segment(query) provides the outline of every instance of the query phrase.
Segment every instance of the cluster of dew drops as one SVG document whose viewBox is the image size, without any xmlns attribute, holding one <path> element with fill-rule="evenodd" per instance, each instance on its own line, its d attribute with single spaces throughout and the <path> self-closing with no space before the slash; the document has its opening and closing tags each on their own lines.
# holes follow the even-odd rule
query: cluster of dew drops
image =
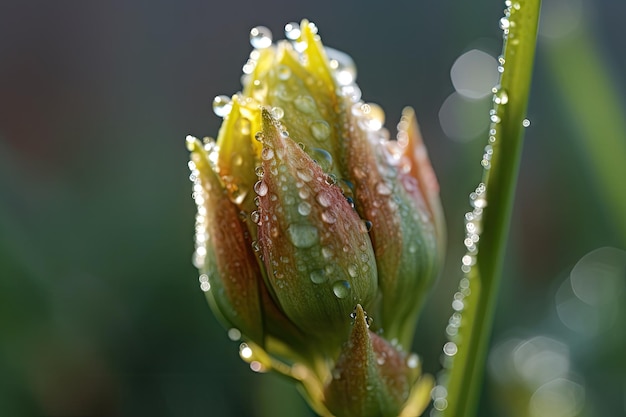
<svg viewBox="0 0 626 417">
<path fill-rule="evenodd" d="M 324 47 L 329 60 L 329 64 L 338 87 L 337 94 L 348 99 L 352 106 L 352 111 L 355 116 L 362 116 L 365 127 L 374 131 L 383 130 L 385 115 L 381 107 L 373 103 L 365 103 L 361 101 L 361 90 L 355 82 L 357 74 L 356 66 L 350 56 L 342 52 L 329 47 Z M 254 49 L 242 68 L 243 74 L 241 82 L 245 85 L 251 81 L 256 88 L 260 80 L 250 80 L 260 56 L 259 50 L 268 48 L 273 45 L 273 34 L 266 26 L 256 26 L 250 30 L 250 43 Z M 289 41 L 296 52 L 301 53 L 307 48 L 306 41 L 300 40 L 301 30 L 299 23 L 291 22 L 284 27 L 285 38 Z M 232 107 L 231 99 L 225 95 L 217 95 L 213 101 L 213 110 L 216 115 L 223 118 L 227 117 Z M 294 99 L 294 104 L 305 113 L 312 111 L 315 105 L 313 98 L 309 96 L 299 96 Z M 322 139 L 330 135 L 329 126 L 314 122 L 311 126 L 311 133 L 318 139 Z M 281 66 L 278 76 L 284 82 L 292 75 L 289 67 Z M 279 120 L 283 117 L 284 111 L 279 107 L 274 107 L 271 112 L 273 117 Z M 310 22 L 308 24 L 313 33 L 317 34 L 317 28 L 314 23 Z M 301 54 L 300 59 L 304 62 L 305 56 Z"/>
<path fill-rule="evenodd" d="M 324 48 L 329 61 L 329 66 L 337 84 L 337 95 L 344 98 L 353 116 L 371 141 L 389 145 L 389 131 L 384 128 L 385 114 L 378 104 L 361 102 L 361 91 L 356 82 L 357 73 L 355 64 L 349 55 L 329 47 Z M 250 80 L 260 56 L 259 50 L 271 47 L 274 43 L 271 31 L 263 26 L 257 26 L 250 30 L 250 43 L 254 49 L 243 66 L 242 84 L 246 85 L 251 82 L 262 90 L 258 80 Z M 307 48 L 306 42 L 300 40 L 301 29 L 298 23 L 292 22 L 285 25 L 285 37 L 303 60 L 302 52 Z M 232 101 L 228 96 L 220 95 L 213 100 L 213 111 L 218 117 L 227 118 L 232 108 Z M 309 94 L 293 97 L 295 108 L 305 115 L 314 112 L 316 104 L 314 100 Z M 330 137 L 330 127 L 326 121 L 318 120 L 310 123 L 311 135 L 321 142 Z M 320 148 L 313 148 L 308 151 L 313 153 L 314 159 L 325 171 L 332 166 L 332 157 L 328 151 Z M 349 283 L 345 280 L 334 283 L 333 291 L 338 298 L 345 298 L 349 292 Z M 400 164 L 398 156 L 399 149 L 394 156 L 393 146 L 385 146 L 384 150 L 389 151 L 385 154 L 387 165 L 396 167 Z M 258 197 L 268 194 L 267 185 L 260 180 L 253 188 Z M 312 271 L 311 280 L 315 283 L 323 283 L 327 274 L 323 271 Z M 292 75 L 289 68 L 282 66 L 278 68 L 278 77 L 284 82 Z M 285 111 L 279 107 L 272 107 L 271 115 L 280 123 Z M 303 200 L 298 207 L 300 215 L 307 215 L 311 209 L 310 204 Z M 205 147 L 210 153 L 211 160 L 217 152 L 217 147 L 214 142 L 205 141 Z M 377 189 L 381 195 L 391 194 L 391 187 L 381 183 Z M 250 215 L 251 220 L 257 224 L 263 220 L 259 211 L 255 210 Z M 265 160 L 272 159 L 272 149 L 264 148 L 261 157 Z M 264 173 L 262 166 L 257 166 L 255 170 L 258 177 L 263 177 Z M 366 231 L 371 231 L 372 223 L 368 220 L 363 220 Z M 256 140 L 263 142 L 263 132 L 257 132 L 254 136 Z M 399 139 L 406 134 L 407 126 L 399 130 Z M 333 174 L 328 174 L 328 180 L 332 183 L 338 183 Z M 260 251 L 259 245 L 256 241 L 251 244 L 256 253 Z M 317 34 L 317 29 L 313 23 L 309 22 L 309 27 L 313 33 Z M 281 127 L 283 136 L 289 136 L 287 130 Z M 314 233 L 301 233 L 298 235 L 309 236 Z M 350 275 L 354 277 L 354 271 L 349 269 Z M 305 243 L 299 240 L 293 244 Z M 405 144 L 406 140 L 397 142 Z M 304 144 L 298 144 L 304 149 Z M 391 168 L 388 172 L 395 171 Z M 262 96 L 258 100 L 264 100 Z"/>
<path fill-rule="evenodd" d="M 453 296 L 452 307 L 453 312 L 446 327 L 446 335 L 448 340 L 443 347 L 442 363 L 444 368 L 437 377 L 438 383 L 432 390 L 433 407 L 431 411 L 431 417 L 438 417 L 448 406 L 446 385 L 450 370 L 453 365 L 454 358 L 459 349 L 458 344 L 460 340 L 458 336 L 462 322 L 466 299 L 471 294 L 472 268 L 475 265 L 482 228 L 482 220 L 483 210 L 487 205 L 487 188 L 485 183 L 481 182 L 469 196 L 470 203 L 472 210 L 467 212 L 464 217 L 465 229 L 465 237 L 463 241 L 466 251 L 461 260 L 461 269 L 463 276 L 460 281 L 458 289 Z M 488 142 L 484 149 L 482 158 L 480 163 L 486 174 L 490 169 L 501 118 L 497 113 L 510 101 L 506 90 L 497 85 L 492 88 L 494 104 L 489 114 L 490 124 Z M 520 10 L 521 6 L 518 2 L 506 0 L 504 15 L 498 23 L 503 34 L 503 40 L 514 46 L 519 43 L 519 39 L 515 38 L 510 30 L 514 23 L 511 19 L 511 15 Z M 498 64 L 497 70 L 502 75 L 505 71 L 505 57 L 501 55 L 497 58 Z M 525 118 L 522 122 L 522 127 L 529 127 L 531 122 Z"/>
</svg>

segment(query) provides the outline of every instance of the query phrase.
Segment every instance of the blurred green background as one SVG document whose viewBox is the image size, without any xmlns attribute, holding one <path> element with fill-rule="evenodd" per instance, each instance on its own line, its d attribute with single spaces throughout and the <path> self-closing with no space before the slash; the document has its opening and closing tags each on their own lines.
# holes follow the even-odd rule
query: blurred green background
<svg viewBox="0 0 626 417">
<path fill-rule="evenodd" d="M 191 1 L 84 2 L 68 1 L 1 2 L 0 9 L 0 416 L 312 416 L 294 388 L 274 376 L 254 374 L 238 357 L 237 348 L 209 311 L 192 264 L 194 213 L 184 136 L 216 136 L 220 121 L 210 108 L 214 96 L 238 91 L 242 66 L 250 50 L 247 33 L 252 26 L 267 25 L 279 39 L 285 23 L 307 18 L 316 23 L 325 44 L 350 53 L 357 64 L 363 99 L 383 105 L 392 132 L 404 105 L 414 106 L 438 177 L 449 227 L 448 263 L 420 322 L 415 347 L 429 373 L 438 373 L 452 297 L 461 276 L 463 213 L 469 209 L 468 196 L 480 179 L 480 160 L 485 142 L 490 96 L 459 99 L 463 105 L 448 113 L 441 108 L 455 90 L 449 70 L 461 55 L 477 48 L 496 58 L 500 52 L 503 1 L 465 2 L 399 1 L 223 2 Z M 622 32 L 626 3 L 619 1 L 545 0 L 529 112 L 529 119 L 505 273 L 480 416 L 626 416 L 625 292 L 626 272 L 626 150 L 625 105 L 626 41 Z M 480 66 L 463 69 L 467 83 L 481 82 Z"/>
</svg>

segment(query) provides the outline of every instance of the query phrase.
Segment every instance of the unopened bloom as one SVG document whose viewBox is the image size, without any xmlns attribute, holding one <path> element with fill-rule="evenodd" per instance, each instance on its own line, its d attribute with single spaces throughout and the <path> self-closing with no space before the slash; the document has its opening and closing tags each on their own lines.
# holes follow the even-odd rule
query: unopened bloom
<svg viewBox="0 0 626 417">
<path fill-rule="evenodd" d="M 250 35 L 254 49 L 244 67 L 243 90 L 231 97 L 216 97 L 215 111 L 225 118 L 216 141 L 188 138 L 194 195 L 197 205 L 195 266 L 199 267 L 201 284 L 213 310 L 235 338 L 242 337 L 241 354 L 255 370 L 274 370 L 290 376 L 302 385 L 312 407 L 321 415 L 352 416 L 384 416 L 413 415 L 425 407 L 430 379 L 420 375 L 417 357 L 410 352 L 416 322 L 424 299 L 437 274 L 443 258 L 443 218 L 438 195 L 438 186 L 419 133 L 413 109 L 405 108 L 394 141 L 384 127 L 384 113 L 377 105 L 361 101 L 361 92 L 355 83 L 356 69 L 349 55 L 322 46 L 315 25 L 305 20 L 301 24 L 289 23 L 286 28 L 287 40 L 273 44 L 265 27 L 254 28 Z"/>
</svg>

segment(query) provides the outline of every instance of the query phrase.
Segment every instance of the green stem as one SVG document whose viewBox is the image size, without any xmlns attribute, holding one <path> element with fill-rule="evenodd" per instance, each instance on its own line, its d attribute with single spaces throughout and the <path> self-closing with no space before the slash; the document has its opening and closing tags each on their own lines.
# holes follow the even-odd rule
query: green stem
<svg viewBox="0 0 626 417">
<path fill-rule="evenodd" d="M 523 140 L 523 126 L 530 89 L 540 5 L 540 0 L 517 0 L 507 8 L 505 16 L 500 22 L 505 34 L 503 48 L 504 69 L 494 97 L 489 137 L 482 163 L 484 168 L 482 182 L 471 196 L 473 210 L 466 215 L 466 241 L 467 253 L 463 258 L 463 268 L 465 273 L 453 303 L 454 313 L 447 331 L 451 338 L 444 348 L 446 368 L 439 382 L 446 390 L 438 389 L 434 391 L 434 406 L 445 417 L 466 417 L 475 415 L 482 386 L 485 361 L 492 328 L 495 307 L 499 289 Z"/>
</svg>

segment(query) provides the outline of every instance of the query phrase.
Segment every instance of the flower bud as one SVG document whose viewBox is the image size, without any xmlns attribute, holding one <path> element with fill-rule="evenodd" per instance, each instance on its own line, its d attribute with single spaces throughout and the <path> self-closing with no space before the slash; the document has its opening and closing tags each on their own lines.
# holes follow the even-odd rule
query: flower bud
<svg viewBox="0 0 626 417">
<path fill-rule="evenodd" d="M 303 19 L 301 25 L 289 24 L 288 39 L 275 44 L 257 28 L 252 32 L 254 49 L 245 65 L 242 90 L 230 98 L 218 96 L 216 113 L 224 118 L 216 143 L 189 140 L 195 200 L 198 206 L 195 262 L 212 309 L 228 327 L 236 327 L 243 335 L 240 354 L 256 370 L 275 370 L 299 382 L 316 413 L 339 417 L 362 416 L 390 416 L 413 417 L 423 412 L 432 380 L 420 375 L 415 355 L 408 355 L 420 307 L 438 272 L 443 256 L 444 230 L 437 183 L 420 136 L 413 111 L 407 107 L 398 126 L 398 140 L 389 140 L 389 132 L 383 128 L 384 112 L 377 105 L 362 102 L 354 64 L 348 55 L 322 45 L 315 25 Z M 371 332 L 363 308 L 375 317 Z"/>
<path fill-rule="evenodd" d="M 409 357 L 376 334 L 369 330 L 368 320 L 361 306 L 357 305 L 354 315 L 354 324 L 348 341 L 344 346 L 332 374 L 332 379 L 325 389 L 325 401 L 329 410 L 336 415 L 344 417 L 396 417 L 400 415 L 412 392 L 419 392 L 419 399 L 413 399 L 412 406 L 418 416 L 428 402 L 429 391 L 421 385 L 432 386 L 431 381 L 419 379 L 418 359 L 413 355 Z M 420 389 L 412 391 L 414 385 Z"/>
<path fill-rule="evenodd" d="M 333 184 L 319 166 L 283 131 L 267 109 L 262 109 L 263 135 L 263 178 L 254 186 L 259 198 L 259 240 L 262 250 L 270 286 L 281 308 L 297 327 L 307 333 L 341 342 L 347 336 L 349 325 L 347 318 L 357 303 L 370 304 L 377 293 L 377 276 L 375 259 L 367 232 L 359 216 L 346 200 L 340 188 Z"/>
</svg>

